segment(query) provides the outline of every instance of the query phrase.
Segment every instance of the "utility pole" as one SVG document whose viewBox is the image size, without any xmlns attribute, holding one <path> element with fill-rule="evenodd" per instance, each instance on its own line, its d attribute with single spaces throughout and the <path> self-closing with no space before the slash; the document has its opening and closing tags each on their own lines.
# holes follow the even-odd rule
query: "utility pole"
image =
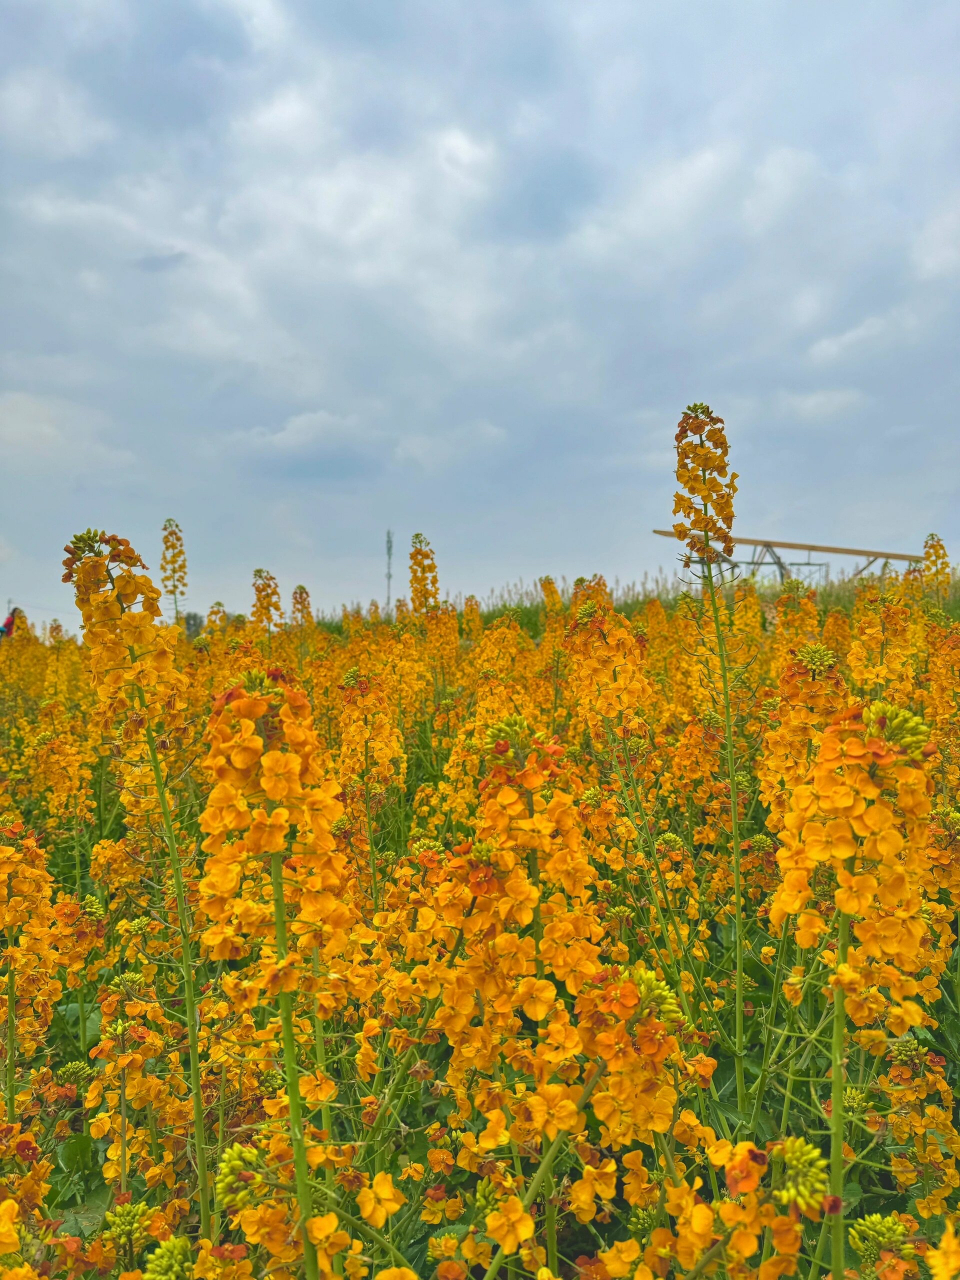
<svg viewBox="0 0 960 1280">
<path fill-rule="evenodd" d="M 391 601 L 392 564 L 393 546 L 393 538 L 392 531 L 388 529 L 386 535 L 387 570 L 386 575 L 387 591 L 385 612 L 388 617 L 390 613 Z"/>
</svg>

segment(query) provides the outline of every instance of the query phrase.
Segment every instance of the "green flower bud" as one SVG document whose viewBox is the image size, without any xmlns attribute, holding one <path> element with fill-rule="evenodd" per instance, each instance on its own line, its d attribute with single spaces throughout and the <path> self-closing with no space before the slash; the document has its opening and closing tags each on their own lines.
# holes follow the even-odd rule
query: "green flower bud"
<svg viewBox="0 0 960 1280">
<path fill-rule="evenodd" d="M 829 1189 L 828 1162 L 817 1147 L 802 1138 L 789 1136 L 782 1144 L 783 1170 L 780 1184 L 773 1192 L 774 1199 L 784 1205 L 796 1204 L 801 1210 L 813 1211 L 819 1208 Z"/>
<path fill-rule="evenodd" d="M 656 1208 L 642 1208 L 636 1205 L 632 1210 L 628 1222 L 628 1229 L 633 1237 L 641 1244 L 645 1242 L 656 1224 L 657 1218 Z"/>
<path fill-rule="evenodd" d="M 524 758 L 529 750 L 532 737 L 530 726 L 522 716 L 512 715 L 487 729 L 484 741 L 484 747 L 487 754 L 499 758 L 514 760 Z M 501 749 L 506 742 L 506 750 Z"/>
<path fill-rule="evenodd" d="M 98 1073 L 93 1066 L 81 1060 L 75 1060 L 65 1064 L 56 1073 L 58 1082 L 63 1085 L 75 1085 L 79 1094 L 85 1092 L 89 1085 Z"/>
<path fill-rule="evenodd" d="M 835 653 L 822 644 L 806 644 L 798 648 L 796 652 L 797 660 L 805 666 L 813 678 L 818 678 L 837 664 L 837 657 Z"/>
<path fill-rule="evenodd" d="M 245 1207 L 253 1199 L 253 1193 L 260 1185 L 262 1180 L 258 1174 L 252 1173 L 251 1168 L 257 1164 L 259 1157 L 257 1149 L 235 1142 L 223 1152 L 215 1186 L 217 1200 L 225 1209 L 235 1210 Z"/>
<path fill-rule="evenodd" d="M 158 1248 L 149 1256 L 144 1272 L 144 1280 L 192 1280 L 193 1270 L 191 1261 L 192 1253 L 190 1242 L 185 1236 L 174 1236 L 160 1244 Z"/>
<path fill-rule="evenodd" d="M 114 1210 L 106 1212 L 104 1216 L 104 1239 L 111 1241 L 116 1245 L 118 1252 L 129 1252 L 131 1256 L 136 1257 L 147 1243 L 148 1236 L 143 1223 L 150 1209 L 144 1202 L 130 1202 L 116 1206 Z"/>
<path fill-rule="evenodd" d="M 478 1183 L 475 1193 L 475 1209 L 474 1222 L 483 1225 L 487 1216 L 497 1210 L 499 1201 L 496 1190 L 488 1177 Z"/>
<path fill-rule="evenodd" d="M 872 1267 L 879 1259 L 882 1252 L 892 1252 L 901 1258 L 909 1259 L 915 1257 L 915 1251 L 909 1242 L 907 1226 L 895 1217 L 875 1213 L 866 1216 L 851 1225 L 849 1239 L 851 1245 L 861 1256 L 864 1263 Z"/>
<path fill-rule="evenodd" d="M 669 1029 L 680 1027 L 685 1021 L 684 1015 L 674 993 L 665 982 L 659 979 L 642 965 L 638 965 L 631 972 L 631 976 L 638 989 L 640 1000 L 636 1011 L 642 1015 L 653 1015 Z"/>
<path fill-rule="evenodd" d="M 881 737 L 904 750 L 910 758 L 919 759 L 930 737 L 930 729 L 919 716 L 905 709 L 894 707 L 890 702 L 876 701 L 863 711 L 863 723 L 869 735 Z"/>
</svg>

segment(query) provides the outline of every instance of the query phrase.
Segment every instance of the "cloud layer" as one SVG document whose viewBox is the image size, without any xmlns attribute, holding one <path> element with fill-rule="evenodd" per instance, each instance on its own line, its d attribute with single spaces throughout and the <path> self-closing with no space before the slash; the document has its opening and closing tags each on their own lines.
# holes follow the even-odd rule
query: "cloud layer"
<svg viewBox="0 0 960 1280">
<path fill-rule="evenodd" d="M 0 588 L 37 614 L 70 614 L 56 574 L 58 549 L 76 527 L 98 524 L 128 535 L 152 563 L 163 518 L 174 514 L 186 530 L 194 608 L 218 598 L 245 609 L 253 567 L 273 568 L 287 591 L 302 579 L 320 604 L 383 594 L 383 532 L 425 532 L 436 546 L 445 587 L 475 591 L 544 572 L 635 577 L 673 556 L 649 531 L 670 521 L 672 429 L 685 402 L 704 398 L 727 418 L 741 484 L 737 515 L 742 533 L 911 551 L 936 527 L 958 555 L 956 360 L 960 247 L 956 6 L 879 2 L 867 10 L 815 3 L 799 8 L 694 1 L 683 10 L 617 1 L 495 0 L 482 7 L 430 0 L 312 3 L 296 0 L 179 0 L 153 7 L 122 0 L 0 0 L 0 141 L 5 179 L 0 203 L 0 459 L 5 477 Z"/>
</svg>

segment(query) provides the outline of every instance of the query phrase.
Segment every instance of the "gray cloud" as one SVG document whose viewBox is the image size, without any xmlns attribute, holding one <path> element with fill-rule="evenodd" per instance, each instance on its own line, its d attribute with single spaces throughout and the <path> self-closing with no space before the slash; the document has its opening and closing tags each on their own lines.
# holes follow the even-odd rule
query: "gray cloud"
<svg viewBox="0 0 960 1280">
<path fill-rule="evenodd" d="M 447 588 L 482 590 L 521 575 L 602 571 L 627 579 L 670 559 L 673 550 L 648 532 L 670 517 L 672 429 L 685 402 L 705 398 L 727 417 L 740 481 L 739 518 L 744 533 L 912 549 L 934 525 L 954 551 L 960 541 L 954 424 L 960 191 L 953 56 L 960 20 L 947 0 L 917 8 L 885 0 L 868 11 L 814 3 L 799 9 L 697 2 L 677 13 L 622 1 L 457 5 L 440 0 L 314 5 L 298 0 L 180 0 L 154 7 L 113 0 L 0 0 L 0 131 L 5 179 L 0 208 L 0 443 L 9 476 L 1 591 L 55 602 L 58 549 L 75 524 L 116 527 L 155 559 L 163 517 L 175 514 L 186 530 L 195 606 L 217 597 L 246 608 L 252 566 L 268 563 L 286 587 L 304 580 L 327 605 L 381 590 L 383 528 L 432 537 Z"/>
<path fill-rule="evenodd" d="M 5 145 L 12 150 L 51 161 L 83 156 L 113 135 L 113 128 L 90 107 L 83 92 L 63 78 L 45 69 L 24 67 L 10 72 L 0 82 L 0 131 Z"/>
<path fill-rule="evenodd" d="M 190 261 L 190 255 L 182 250 L 173 250 L 168 252 L 163 252 L 145 255 L 135 260 L 135 264 L 140 270 L 152 273 L 163 272 L 173 270 L 185 264 Z"/>
</svg>

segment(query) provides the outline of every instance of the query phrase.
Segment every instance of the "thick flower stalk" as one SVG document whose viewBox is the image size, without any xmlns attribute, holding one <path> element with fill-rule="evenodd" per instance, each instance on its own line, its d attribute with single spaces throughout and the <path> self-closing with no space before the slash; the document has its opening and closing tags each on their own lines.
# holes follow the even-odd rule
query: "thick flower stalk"
<svg viewBox="0 0 960 1280">
<path fill-rule="evenodd" d="M 188 578 L 187 573 L 187 561 L 182 531 L 176 520 L 169 518 L 163 524 L 163 549 L 161 557 L 161 582 L 164 592 L 172 598 L 175 622 L 179 623 L 180 615 L 180 604 L 186 594 Z"/>
<path fill-rule="evenodd" d="M 181 855 L 164 760 L 183 731 L 184 680 L 172 663 L 179 629 L 160 624 L 159 592 L 143 571 L 145 566 L 127 540 L 89 530 L 67 545 L 63 580 L 73 582 L 82 619 L 91 679 L 101 704 L 95 720 L 107 750 L 115 750 L 124 764 L 124 794 L 128 815 L 139 823 L 155 823 L 163 833 L 163 846 L 175 896 L 193 1106 L 193 1135 L 202 1231 L 210 1232 L 210 1201 L 193 964 L 192 926 Z"/>
<path fill-rule="evenodd" d="M 702 566 L 703 587 L 711 612 L 717 671 L 716 698 L 723 723 L 725 760 L 730 796 L 729 830 L 733 877 L 733 893 L 735 989 L 735 1061 L 738 1107 L 746 1106 L 744 1006 L 743 970 L 744 966 L 743 942 L 745 933 L 741 863 L 739 781 L 734 742 L 734 714 L 732 670 L 728 658 L 727 628 L 722 617 L 715 567 L 721 556 L 730 557 L 733 552 L 732 528 L 737 475 L 728 471 L 728 443 L 723 422 L 706 404 L 690 405 L 679 422 L 676 436 L 678 489 L 673 512 L 683 518 L 673 526 L 676 537 L 686 543 L 686 566 L 697 560 Z"/>
<path fill-rule="evenodd" d="M 248 952 L 243 935 L 267 936 L 254 964 L 223 984 L 240 1008 L 248 1008 L 264 999 L 278 1002 L 288 1121 L 303 1256 L 308 1277 L 318 1275 L 317 1251 L 308 1230 L 312 1204 L 302 1110 L 298 1039 L 294 1023 L 294 993 L 300 985 L 319 987 L 323 977 L 307 956 L 328 962 L 331 940 L 323 926 L 340 914 L 340 926 L 347 922 L 329 891 L 337 885 L 335 846 L 330 827 L 343 813 L 336 784 L 324 781 L 318 767 L 324 759 L 304 694 L 254 672 L 220 699 L 207 732 L 211 750 L 204 765 L 215 784 L 199 826 L 208 834 L 203 847 L 209 855 L 201 887 L 205 913 L 214 920 L 203 939 L 214 958 L 239 958 Z M 253 914 L 245 907 L 244 878 L 260 897 L 265 878 L 270 877 L 270 910 L 264 901 Z M 292 937 L 288 919 L 288 884 L 300 906 Z M 321 1069 L 312 1086 L 322 1097 L 326 1078 Z M 293 948 L 295 938 L 307 951 Z"/>
<path fill-rule="evenodd" d="M 778 856 L 784 879 L 774 898 L 769 919 L 775 927 L 794 917 L 797 943 L 802 950 L 819 949 L 834 917 L 836 932 L 822 955 L 830 973 L 828 989 L 832 998 L 831 1193 L 834 1198 L 832 1267 L 839 1280 L 845 1265 L 843 1210 L 847 1096 L 846 1083 L 846 1019 L 863 1028 L 881 1022 L 896 1037 L 931 1020 L 922 1009 L 923 988 L 914 975 L 931 964 L 937 971 L 936 944 L 923 913 L 930 783 L 922 762 L 932 751 L 926 726 L 915 716 L 881 702 L 840 716 L 826 731 L 807 779 L 794 790 L 782 837 L 784 845 Z"/>
</svg>

